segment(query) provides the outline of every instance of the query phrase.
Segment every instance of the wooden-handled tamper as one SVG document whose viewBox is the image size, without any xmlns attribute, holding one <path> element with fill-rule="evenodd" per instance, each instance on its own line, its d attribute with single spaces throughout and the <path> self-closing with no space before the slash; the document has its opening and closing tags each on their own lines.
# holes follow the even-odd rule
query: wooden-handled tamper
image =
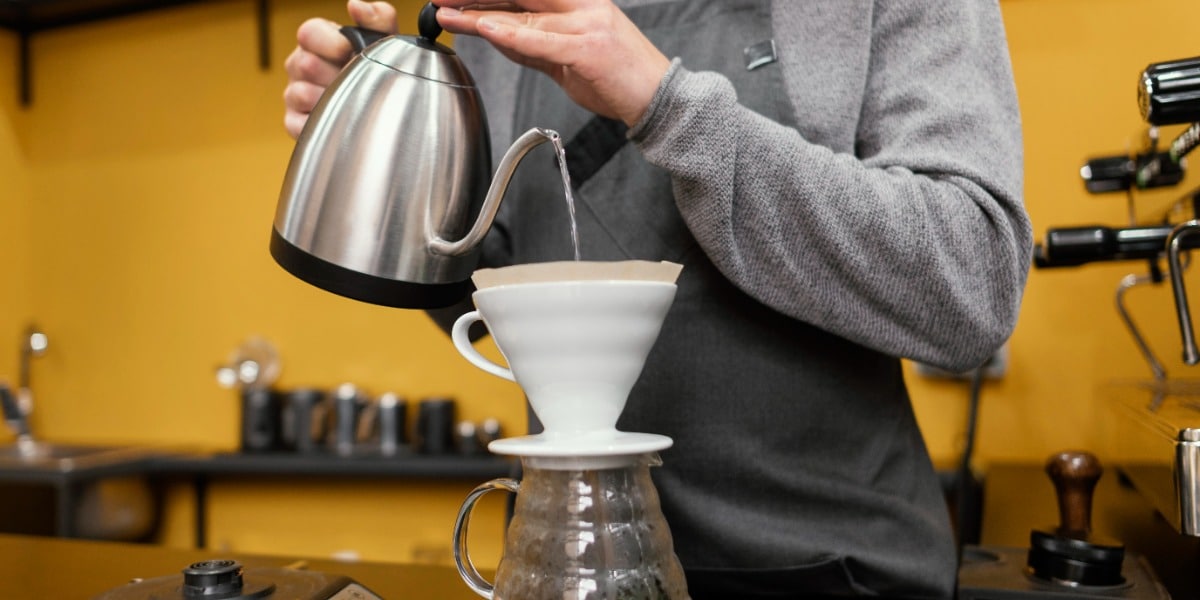
<svg viewBox="0 0 1200 600">
<path fill-rule="evenodd" d="M 1091 532 L 1092 495 L 1103 469 L 1095 456 L 1086 452 L 1062 452 L 1050 457 L 1046 465 L 1046 471 L 1055 486 L 1059 507 L 1060 525 L 1048 530 L 1032 530 L 1027 564 L 1036 578 L 1046 581 L 1073 586 L 1112 586 L 1124 583 L 1121 571 L 1124 555 L 1124 546 L 1112 541 L 1100 539 Z"/>
</svg>

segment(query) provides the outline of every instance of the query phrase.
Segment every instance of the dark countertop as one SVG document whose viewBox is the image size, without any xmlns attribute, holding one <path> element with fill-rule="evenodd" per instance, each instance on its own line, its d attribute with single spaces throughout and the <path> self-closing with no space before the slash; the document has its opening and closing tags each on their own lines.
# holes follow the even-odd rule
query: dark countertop
<svg viewBox="0 0 1200 600">
<path fill-rule="evenodd" d="M 1148 500 L 1125 480 L 1116 465 L 1105 465 L 1104 472 L 1095 489 L 1091 521 L 1093 533 L 1118 541 L 1126 547 L 1126 552 L 1139 556 L 1147 562 L 1174 600 L 1200 600 L 1200 538 L 1182 535 L 1156 511 Z M 993 464 L 986 472 L 981 538 L 982 546 L 1012 548 L 1027 553 L 1033 529 L 1047 530 L 1057 526 L 1059 521 L 1058 505 L 1053 485 L 1041 464 Z"/>
<path fill-rule="evenodd" d="M 0 535 L 0 598 L 91 598 L 140 577 L 146 579 L 175 575 L 195 561 L 230 558 L 240 561 L 248 570 L 267 567 L 280 568 L 297 563 L 300 559 L 289 557 L 229 555 L 209 550 L 168 549 L 156 546 L 37 537 Z M 1179 535 L 1133 488 L 1123 483 L 1116 468 L 1108 468 L 1096 489 L 1092 529 L 1122 542 L 1130 551 L 1146 558 L 1174 598 L 1200 598 L 1200 539 Z M 1054 490 L 1040 464 L 1001 464 L 988 467 L 985 488 L 982 546 L 1014 549 L 1017 562 L 1022 549 L 1027 548 L 1031 529 L 1054 526 L 1058 519 Z M 345 563 L 322 559 L 304 559 L 308 571 L 347 576 L 387 599 L 476 599 L 452 567 L 367 563 Z"/>
<path fill-rule="evenodd" d="M 220 558 L 230 558 L 240 561 L 247 570 L 266 567 L 281 568 L 301 562 L 296 558 L 223 555 L 209 551 L 167 549 L 155 546 L 5 535 L 0 534 L 0 599 L 52 599 L 59 600 L 88 599 L 126 584 L 134 578 L 146 579 L 179 574 L 181 570 L 194 562 Z M 428 599 L 449 600 L 478 598 L 460 579 L 455 569 L 449 567 L 366 563 L 344 563 L 327 560 L 304 559 L 306 570 L 348 576 L 385 599 Z"/>
</svg>

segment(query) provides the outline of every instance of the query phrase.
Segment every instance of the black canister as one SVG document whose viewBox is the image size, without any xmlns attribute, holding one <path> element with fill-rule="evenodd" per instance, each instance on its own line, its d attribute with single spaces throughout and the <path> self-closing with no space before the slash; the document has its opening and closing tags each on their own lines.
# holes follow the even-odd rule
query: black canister
<svg viewBox="0 0 1200 600">
<path fill-rule="evenodd" d="M 465 456 L 477 456 L 483 454 L 483 447 L 480 442 L 478 431 L 479 427 L 473 422 L 466 420 L 458 422 L 455 429 L 456 438 L 455 445 L 459 454 Z"/>
<path fill-rule="evenodd" d="M 416 425 L 414 431 L 414 441 L 417 452 L 429 455 L 439 455 L 451 453 L 454 449 L 455 401 L 449 398 L 428 398 L 420 401 L 418 405 Z"/>
<path fill-rule="evenodd" d="M 283 395 L 281 428 L 282 448 L 304 454 L 318 451 L 325 440 L 327 428 L 327 411 L 326 393 L 322 390 L 314 388 L 298 388 L 290 391 Z"/>
<path fill-rule="evenodd" d="M 407 402 L 394 393 L 388 392 L 380 396 L 378 400 L 378 425 L 379 447 L 381 454 L 388 456 L 395 455 L 407 442 L 405 433 L 407 422 Z"/>
<path fill-rule="evenodd" d="M 246 388 L 241 391 L 242 409 L 241 448 L 243 452 L 268 452 L 278 450 L 281 445 L 281 415 L 279 394 L 273 390 L 265 388 Z"/>
<path fill-rule="evenodd" d="M 347 456 L 353 454 L 358 436 L 359 420 L 360 413 L 365 405 L 365 400 L 358 388 L 348 383 L 339 386 L 335 392 L 332 401 L 332 436 L 329 441 L 332 448 L 339 455 Z"/>
</svg>

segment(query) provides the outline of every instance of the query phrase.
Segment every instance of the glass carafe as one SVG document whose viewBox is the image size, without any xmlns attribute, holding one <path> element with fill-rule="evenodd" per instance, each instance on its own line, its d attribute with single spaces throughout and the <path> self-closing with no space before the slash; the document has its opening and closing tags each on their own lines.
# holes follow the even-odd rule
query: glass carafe
<svg viewBox="0 0 1200 600">
<path fill-rule="evenodd" d="M 602 599 L 673 600 L 689 599 L 683 570 L 673 550 L 673 542 L 648 468 L 661 464 L 657 452 L 631 455 L 586 457 L 522 457 L 523 480 L 495 479 L 477 487 L 464 501 L 455 524 L 454 553 L 460 575 L 472 590 L 486 598 L 500 600 L 598 600 Z M 494 586 L 482 577 L 470 559 L 466 545 L 470 515 L 475 503 L 488 491 L 505 490 L 516 494 L 515 510 L 507 531 Z"/>
</svg>

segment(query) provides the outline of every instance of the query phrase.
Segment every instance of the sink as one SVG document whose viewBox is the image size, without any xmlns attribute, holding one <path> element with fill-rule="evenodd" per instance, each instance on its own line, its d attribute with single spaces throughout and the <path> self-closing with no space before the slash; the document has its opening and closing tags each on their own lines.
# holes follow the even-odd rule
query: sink
<svg viewBox="0 0 1200 600">
<path fill-rule="evenodd" d="M 66 472 L 78 469 L 129 462 L 150 456 L 152 451 L 144 448 L 111 446 L 58 444 L 38 441 L 22 440 L 10 445 L 0 446 L 0 469 L 30 469 Z"/>
</svg>

